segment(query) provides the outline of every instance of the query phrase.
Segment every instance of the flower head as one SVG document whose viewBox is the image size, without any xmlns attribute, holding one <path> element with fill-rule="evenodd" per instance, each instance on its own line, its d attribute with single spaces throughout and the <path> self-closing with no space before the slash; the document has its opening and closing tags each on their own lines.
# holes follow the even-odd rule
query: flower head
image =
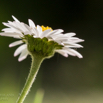
<svg viewBox="0 0 103 103">
<path fill-rule="evenodd" d="M 45 54 L 47 57 L 52 51 L 53 55 L 56 51 L 57 52 L 66 57 L 68 57 L 68 55 L 76 56 L 80 58 L 82 58 L 82 55 L 74 49 L 72 48 L 79 48 L 84 47 L 77 43 L 85 41 L 76 37 L 72 37 L 76 35 L 75 33 L 69 33 L 63 34 L 63 30 L 62 29 L 58 29 L 54 30 L 51 28 L 47 26 L 47 27 L 37 25 L 36 27 L 34 23 L 32 20 L 28 19 L 29 25 L 25 24 L 26 23 L 21 22 L 16 18 L 13 16 L 12 16 L 14 20 L 12 23 L 12 21 L 8 21 L 8 23 L 5 23 L 3 22 L 4 25 L 8 27 L 9 28 L 5 28 L 1 30 L 4 31 L 0 33 L 0 35 L 4 36 L 13 37 L 21 40 L 19 40 L 10 44 L 9 47 L 13 47 L 19 45 L 20 45 L 16 50 L 14 53 L 14 56 L 20 55 L 18 60 L 21 61 L 25 59 L 28 55 L 30 52 L 30 50 L 33 51 L 34 51 Z M 28 43 L 32 43 L 31 45 Z M 31 50 L 31 46 L 33 49 Z"/>
</svg>

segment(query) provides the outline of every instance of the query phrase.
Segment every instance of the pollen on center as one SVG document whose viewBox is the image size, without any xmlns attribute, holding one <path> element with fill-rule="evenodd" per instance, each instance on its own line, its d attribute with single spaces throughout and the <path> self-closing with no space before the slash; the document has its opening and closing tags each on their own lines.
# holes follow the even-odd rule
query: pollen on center
<svg viewBox="0 0 103 103">
<path fill-rule="evenodd" d="M 48 27 L 44 27 L 43 24 L 41 27 L 43 32 L 44 31 L 50 29 L 51 29 L 52 32 L 54 30 L 52 28 L 47 26 Z"/>
</svg>

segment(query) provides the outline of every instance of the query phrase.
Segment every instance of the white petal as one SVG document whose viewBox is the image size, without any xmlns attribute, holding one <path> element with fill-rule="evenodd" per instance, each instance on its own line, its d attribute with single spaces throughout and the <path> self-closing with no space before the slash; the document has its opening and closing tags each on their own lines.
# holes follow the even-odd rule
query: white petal
<svg viewBox="0 0 103 103">
<path fill-rule="evenodd" d="M 7 32 L 14 33 L 12 32 L 16 33 L 20 33 L 20 34 L 22 33 L 18 30 L 13 28 L 6 28 L 2 29 L 2 31 Z"/>
<path fill-rule="evenodd" d="M 10 22 L 8 23 L 2 23 L 6 26 L 14 29 L 20 30 L 18 31 L 23 32 L 22 29 L 23 28 L 19 25 L 20 23 L 18 25 L 18 22 Z"/>
<path fill-rule="evenodd" d="M 72 43 L 74 43 L 72 44 L 82 42 L 85 40 L 73 37 L 70 37 L 70 39 L 69 37 L 67 41 L 62 41 L 65 43 L 69 43 L 67 42 Z"/>
<path fill-rule="evenodd" d="M 0 33 L 1 36 L 6 36 L 10 37 L 19 38 L 23 36 L 24 35 L 22 35 L 18 33 L 7 33 L 3 32 L 5 33 Z"/>
<path fill-rule="evenodd" d="M 27 45 L 26 44 L 22 44 L 24 45 L 19 46 L 14 53 L 14 56 L 16 56 L 22 52 L 26 47 L 27 49 Z"/>
<path fill-rule="evenodd" d="M 42 28 L 38 25 L 37 24 L 37 28 L 39 35 L 40 38 L 42 32 Z"/>
<path fill-rule="evenodd" d="M 34 28 L 35 26 L 34 22 L 30 19 L 28 19 L 29 25 L 31 28 Z"/>
<path fill-rule="evenodd" d="M 83 42 L 85 40 L 81 39 L 75 39 L 77 40 L 73 40 L 73 42 L 78 43 L 79 42 Z"/>
<path fill-rule="evenodd" d="M 77 57 L 82 58 L 84 57 L 80 54 L 80 53 L 73 49 L 70 50 L 75 53 Z"/>
<path fill-rule="evenodd" d="M 35 36 L 39 37 L 39 33 L 37 29 L 35 28 L 34 28 L 31 30 L 34 35 Z"/>
<path fill-rule="evenodd" d="M 70 55 L 75 56 L 77 55 L 75 53 L 71 51 L 71 49 L 65 47 L 62 49 L 66 51 L 64 52 L 66 52 Z"/>
<path fill-rule="evenodd" d="M 71 56 L 76 56 L 80 58 L 84 58 L 83 57 L 80 53 L 73 49 L 66 49 L 68 50 L 68 54 L 73 55 Z"/>
<path fill-rule="evenodd" d="M 22 34 L 22 32 L 25 33 L 30 31 L 28 29 L 27 26 L 25 26 L 26 24 L 19 22 L 17 22 L 13 21 L 15 22 L 7 21 L 10 23 L 3 23 L 4 25 L 10 27 L 10 28 L 15 29 L 21 32 Z"/>
<path fill-rule="evenodd" d="M 58 34 L 56 35 L 52 35 L 50 36 L 54 39 L 62 37 L 64 37 L 64 35 L 62 34 Z"/>
<path fill-rule="evenodd" d="M 16 22 L 20 22 L 17 18 L 12 15 L 12 17 Z"/>
<path fill-rule="evenodd" d="M 41 35 L 41 38 L 46 37 L 46 35 L 48 35 L 51 30 L 52 29 L 48 29 L 44 31 L 43 31 Z"/>
<path fill-rule="evenodd" d="M 59 34 L 64 31 L 61 29 L 57 29 L 52 31 L 47 35 L 50 36 Z"/>
<path fill-rule="evenodd" d="M 28 56 L 28 52 L 27 48 L 25 48 L 20 55 L 18 60 L 19 62 L 23 60 Z"/>
<path fill-rule="evenodd" d="M 85 40 L 81 39 L 80 39 L 76 37 L 72 37 L 68 39 L 71 39 L 69 40 L 75 42 L 76 41 L 81 42 Z"/>
<path fill-rule="evenodd" d="M 56 50 L 56 52 L 57 52 L 64 56 L 64 57 L 68 57 L 68 53 L 64 50 Z"/>
<path fill-rule="evenodd" d="M 64 35 L 69 37 L 74 36 L 77 34 L 75 33 L 71 33 L 73 32 L 69 33 L 64 34 Z"/>
<path fill-rule="evenodd" d="M 9 47 L 13 47 L 22 43 L 24 42 L 21 40 L 18 41 L 14 42 L 9 45 Z"/>
<path fill-rule="evenodd" d="M 15 28 L 16 28 L 22 32 L 24 33 L 28 31 L 29 30 L 25 27 L 24 23 L 21 23 L 15 22 Z"/>
<path fill-rule="evenodd" d="M 65 30 L 59 29 L 55 29 L 57 30 L 53 30 L 52 34 L 53 32 L 57 34 L 58 32 L 58 34 L 63 32 Z"/>
<path fill-rule="evenodd" d="M 55 41 L 67 41 L 69 39 L 66 37 L 60 36 L 62 37 L 59 37 L 55 38 Z"/>
<path fill-rule="evenodd" d="M 79 44 L 68 43 L 64 43 L 64 46 L 67 47 L 79 48 L 83 48 L 83 46 Z"/>
<path fill-rule="evenodd" d="M 2 24 L 8 27 L 11 27 L 11 25 L 9 25 L 9 23 L 2 22 Z"/>
</svg>

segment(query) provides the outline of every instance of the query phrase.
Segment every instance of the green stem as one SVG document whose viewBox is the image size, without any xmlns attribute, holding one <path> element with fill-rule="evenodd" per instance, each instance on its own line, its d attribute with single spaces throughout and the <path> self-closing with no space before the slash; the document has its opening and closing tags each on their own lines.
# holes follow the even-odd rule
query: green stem
<svg viewBox="0 0 103 103">
<path fill-rule="evenodd" d="M 31 88 L 34 81 L 38 72 L 40 66 L 44 58 L 42 56 L 38 55 L 32 55 L 32 63 L 31 67 L 30 72 L 27 79 L 24 87 L 21 93 L 19 98 L 18 99 L 16 103 L 23 103 L 23 102 L 25 99 L 30 90 L 30 88 Z"/>
</svg>

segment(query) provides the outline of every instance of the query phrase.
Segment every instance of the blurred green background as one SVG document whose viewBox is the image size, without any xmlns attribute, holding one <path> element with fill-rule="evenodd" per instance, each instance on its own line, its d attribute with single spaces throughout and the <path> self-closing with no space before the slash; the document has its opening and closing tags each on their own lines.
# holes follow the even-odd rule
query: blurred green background
<svg viewBox="0 0 103 103">
<path fill-rule="evenodd" d="M 33 103 L 34 98 L 36 93 L 38 89 L 42 88 L 45 92 L 43 103 L 103 103 L 103 55 L 102 57 L 103 49 L 103 1 L 101 0 L 54 0 L 56 1 L 50 0 L 2 0 L 0 3 L 0 30 L 4 28 L 1 22 L 7 22 L 8 20 L 13 21 L 11 15 L 13 15 L 23 22 L 28 23 L 28 19 L 32 19 L 36 24 L 53 27 L 51 28 L 56 29 L 60 28 L 64 29 L 64 33 L 70 32 L 74 32 L 77 34 L 76 36 L 82 39 L 85 39 L 85 42 L 81 43 L 85 48 L 76 50 L 82 54 L 84 58 L 80 59 L 76 57 L 70 57 L 66 58 L 56 53 L 55 56 L 48 60 L 45 60 L 42 64 L 40 70 L 38 74 L 35 82 L 31 90 L 24 103 Z M 0 36 L 0 103 L 15 103 L 23 87 L 27 77 L 29 71 L 31 60 L 30 56 L 22 62 L 17 61 L 18 57 L 13 57 L 14 50 L 18 47 L 9 48 L 8 45 L 16 40 L 14 38 L 4 37 Z"/>
</svg>

